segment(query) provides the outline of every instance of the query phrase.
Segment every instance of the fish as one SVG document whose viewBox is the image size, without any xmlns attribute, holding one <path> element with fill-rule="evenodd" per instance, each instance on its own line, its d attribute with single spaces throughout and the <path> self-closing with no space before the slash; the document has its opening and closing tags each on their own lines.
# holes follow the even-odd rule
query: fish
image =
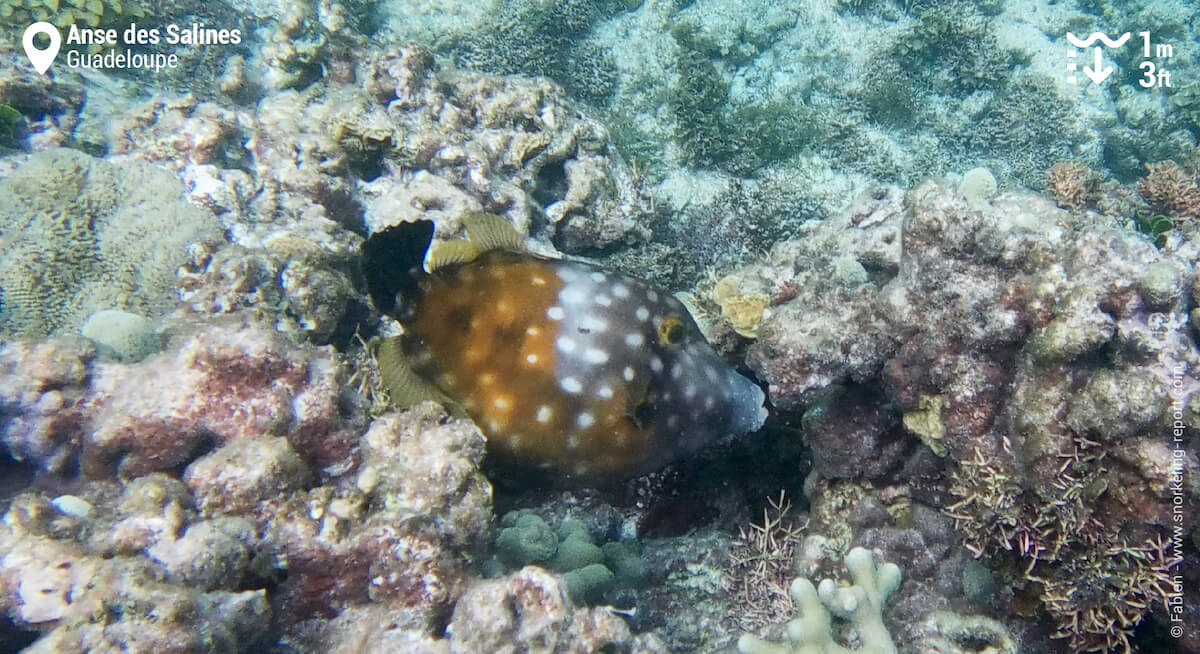
<svg viewBox="0 0 1200 654">
<path fill-rule="evenodd" d="M 367 251 L 368 288 L 377 307 L 400 322 L 404 332 L 379 344 L 374 354 L 384 385 L 395 404 L 402 407 L 430 399 L 461 410 L 474 421 L 486 438 L 488 455 L 502 464 L 540 471 L 564 485 L 587 485 L 629 478 L 657 470 L 724 437 L 757 431 L 768 417 L 763 389 L 720 359 L 680 300 L 647 282 L 584 262 L 536 255 L 523 248 L 524 240 L 509 223 L 497 215 L 478 213 L 464 217 L 467 239 L 433 242 L 434 226 L 427 221 L 400 224 Z"/>
</svg>

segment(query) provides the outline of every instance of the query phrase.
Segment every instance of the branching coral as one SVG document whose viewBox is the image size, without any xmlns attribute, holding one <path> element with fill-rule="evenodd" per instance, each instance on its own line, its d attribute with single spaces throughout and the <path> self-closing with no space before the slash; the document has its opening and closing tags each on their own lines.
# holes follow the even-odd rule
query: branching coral
<svg viewBox="0 0 1200 654">
<path fill-rule="evenodd" d="M 737 541 L 730 554 L 733 566 L 725 582 L 726 589 L 735 594 L 739 608 L 736 627 L 749 631 L 757 630 L 777 620 L 793 608 L 787 583 L 804 524 L 799 524 L 790 513 L 791 504 L 782 490 L 778 499 L 768 498 L 768 507 L 763 508 L 762 524 L 751 523 L 749 529 L 740 529 Z"/>
<path fill-rule="evenodd" d="M 824 579 L 816 588 L 808 579 L 798 578 L 791 585 L 790 594 L 801 615 L 787 623 L 787 644 L 774 644 L 749 635 L 740 637 L 736 646 L 742 654 L 893 654 L 898 650 L 882 620 L 882 605 L 901 584 L 901 571 L 894 563 L 888 563 L 876 568 L 872 554 L 866 549 L 856 547 L 846 555 L 844 562 L 853 582 L 851 586 L 839 585 L 831 579 Z M 856 649 L 847 648 L 834 641 L 832 620 L 833 615 L 853 623 L 861 646 Z"/>
<path fill-rule="evenodd" d="M 1038 585 L 1043 604 L 1059 626 L 1053 637 L 1067 639 L 1073 651 L 1132 651 L 1130 636 L 1155 601 L 1162 601 L 1165 611 L 1171 569 L 1180 562 L 1171 558 L 1160 535 L 1148 536 L 1144 541 L 1131 543 L 1128 535 L 1107 528 L 1095 514 L 1095 498 L 1107 490 L 1100 444 L 1077 437 L 1070 452 L 1059 452 L 1053 500 L 1040 500 L 1021 487 L 1018 476 L 976 450 L 974 459 L 964 459 L 953 476 L 951 492 L 963 499 L 946 508 L 966 536 L 964 545 L 977 556 L 1004 551 L 1014 553 L 1024 566 L 1024 579 Z"/>
<path fill-rule="evenodd" d="M 1046 185 L 1048 190 L 1054 198 L 1057 206 L 1064 209 L 1073 210 L 1083 208 L 1093 196 L 1097 189 L 1098 179 L 1095 173 L 1079 160 L 1067 160 L 1055 163 L 1048 171 L 1046 177 Z"/>
<path fill-rule="evenodd" d="M 1173 216 L 1195 218 L 1200 217 L 1200 171 L 1190 167 L 1186 168 L 1172 161 L 1165 161 L 1147 165 L 1147 174 L 1138 184 L 1139 194 L 1149 202 L 1152 206 L 1166 211 Z"/>
</svg>

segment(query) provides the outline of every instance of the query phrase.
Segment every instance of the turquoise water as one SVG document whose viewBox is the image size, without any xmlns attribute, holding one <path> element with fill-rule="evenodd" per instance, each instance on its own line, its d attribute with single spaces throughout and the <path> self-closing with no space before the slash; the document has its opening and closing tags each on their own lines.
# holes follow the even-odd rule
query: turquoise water
<svg viewBox="0 0 1200 654">
<path fill-rule="evenodd" d="M 1196 431 L 1200 426 L 1200 23 L 1195 2 L 847 0 L 236 0 L 154 3 L 127 0 L 0 0 L 0 508 L 0 651 L 759 652 L 1200 652 Z"/>
</svg>

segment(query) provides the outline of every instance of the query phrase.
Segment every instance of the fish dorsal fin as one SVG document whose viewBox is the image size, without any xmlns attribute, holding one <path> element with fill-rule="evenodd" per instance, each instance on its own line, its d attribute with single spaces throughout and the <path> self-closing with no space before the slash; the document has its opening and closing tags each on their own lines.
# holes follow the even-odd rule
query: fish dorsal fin
<svg viewBox="0 0 1200 654">
<path fill-rule="evenodd" d="M 402 350 L 400 337 L 391 337 L 375 345 L 373 353 L 382 383 L 390 395 L 391 403 L 398 408 L 408 408 L 426 400 L 430 400 L 446 406 L 448 402 L 447 398 L 434 386 L 420 377 L 413 371 Z"/>
<path fill-rule="evenodd" d="M 425 259 L 424 266 L 426 272 L 431 273 L 441 268 L 451 265 L 465 263 L 472 261 L 480 254 L 480 250 L 473 242 L 460 240 L 454 241 L 444 241 L 438 242 L 431 246 Z"/>
<path fill-rule="evenodd" d="M 468 239 L 481 253 L 496 250 L 506 250 L 519 252 L 524 250 L 524 239 L 511 224 L 496 214 L 473 212 L 462 218 L 467 230 Z"/>
</svg>

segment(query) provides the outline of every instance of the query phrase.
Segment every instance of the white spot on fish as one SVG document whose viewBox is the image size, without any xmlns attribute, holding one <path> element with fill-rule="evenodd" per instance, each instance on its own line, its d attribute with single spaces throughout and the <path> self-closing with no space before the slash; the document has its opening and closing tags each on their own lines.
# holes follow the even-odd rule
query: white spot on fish
<svg viewBox="0 0 1200 654">
<path fill-rule="evenodd" d="M 537 421 L 544 424 L 549 422 L 553 415 L 553 411 L 549 405 L 543 405 L 538 410 L 536 416 Z"/>
<path fill-rule="evenodd" d="M 671 372 L 671 377 L 674 379 L 679 379 L 682 375 L 682 367 L 679 363 L 675 363 L 672 367 Z"/>
<path fill-rule="evenodd" d="M 635 315 L 638 320 L 645 322 L 650 318 L 650 313 L 647 307 L 643 306 L 639 306 L 635 311 Z"/>
<path fill-rule="evenodd" d="M 632 381 L 635 377 L 635 373 L 633 367 L 626 366 L 623 370 L 623 378 L 627 381 Z"/>
<path fill-rule="evenodd" d="M 579 444 L 579 440 L 578 435 L 572 434 L 567 437 L 566 443 L 568 450 L 573 450 L 577 449 Z"/>
<path fill-rule="evenodd" d="M 511 408 L 511 403 L 510 399 L 505 396 L 498 396 L 493 399 L 493 405 L 496 409 L 505 410 Z"/>
<path fill-rule="evenodd" d="M 576 349 L 576 345 L 574 341 L 564 336 L 561 336 L 556 341 L 556 347 L 561 351 L 565 353 L 571 353 Z"/>
<path fill-rule="evenodd" d="M 672 429 L 677 428 L 679 423 L 679 417 L 676 415 L 671 415 L 667 421 L 667 426 Z"/>
<path fill-rule="evenodd" d="M 612 293 L 615 297 L 620 298 L 627 298 L 630 294 L 628 287 L 622 284 L 617 284 L 612 287 Z"/>
<path fill-rule="evenodd" d="M 579 394 L 582 390 L 582 385 L 579 380 L 573 377 L 565 377 L 560 382 L 561 388 L 565 391 L 572 394 Z"/>
<path fill-rule="evenodd" d="M 606 331 L 608 324 L 606 320 L 597 316 L 589 314 L 584 316 L 580 321 L 579 328 L 581 330 L 593 332 L 602 332 Z"/>
<path fill-rule="evenodd" d="M 577 304 L 582 303 L 585 299 L 585 295 L 582 289 L 577 286 L 568 286 L 559 293 L 559 300 L 565 304 Z"/>
<path fill-rule="evenodd" d="M 565 316 L 565 312 L 562 307 L 556 306 L 551 306 L 547 311 L 547 317 L 553 320 L 558 321 L 562 320 Z"/>
<path fill-rule="evenodd" d="M 690 383 L 686 385 L 684 393 L 685 397 L 690 400 L 694 397 L 697 391 L 696 384 Z"/>
<path fill-rule="evenodd" d="M 582 412 L 577 417 L 577 424 L 580 428 L 585 429 L 592 426 L 595 422 L 594 416 L 588 412 Z"/>
<path fill-rule="evenodd" d="M 597 295 L 593 300 L 597 305 L 607 307 L 611 305 L 612 301 L 608 296 L 604 295 Z"/>
<path fill-rule="evenodd" d="M 535 275 L 531 279 L 531 283 L 535 286 L 543 286 L 547 283 L 545 277 Z"/>
<path fill-rule="evenodd" d="M 712 396 L 708 396 L 705 398 L 704 405 L 705 409 L 709 410 L 713 409 L 715 405 L 715 401 Z"/>
<path fill-rule="evenodd" d="M 526 356 L 526 361 L 530 364 L 536 364 L 538 360 L 538 356 L 535 354 L 530 354 Z"/>
<path fill-rule="evenodd" d="M 608 353 L 599 349 L 591 348 L 585 351 L 584 356 L 584 360 L 592 364 L 602 364 L 607 362 L 609 358 Z"/>
<path fill-rule="evenodd" d="M 662 371 L 664 366 L 662 360 L 657 356 L 653 356 L 650 360 L 649 364 L 652 371 L 657 373 Z"/>
<path fill-rule="evenodd" d="M 647 299 L 652 302 L 657 302 L 659 298 L 657 293 L 653 290 L 647 290 L 646 295 Z"/>
<path fill-rule="evenodd" d="M 540 334 L 540 329 L 535 326 L 531 326 L 526 329 L 526 334 L 530 336 L 536 336 Z"/>
<path fill-rule="evenodd" d="M 600 397 L 606 399 L 611 399 L 614 395 L 613 389 L 607 385 L 603 385 L 598 389 L 597 394 Z"/>
<path fill-rule="evenodd" d="M 594 282 L 598 283 L 602 283 L 605 281 L 606 277 L 604 273 L 597 271 L 591 273 L 590 277 Z"/>
<path fill-rule="evenodd" d="M 633 332 L 626 335 L 624 340 L 627 346 L 634 348 L 642 346 L 644 342 L 644 336 L 640 333 Z"/>
<path fill-rule="evenodd" d="M 705 373 L 710 382 L 716 383 L 719 379 L 717 370 L 712 366 L 710 365 L 705 367 Z"/>
</svg>

